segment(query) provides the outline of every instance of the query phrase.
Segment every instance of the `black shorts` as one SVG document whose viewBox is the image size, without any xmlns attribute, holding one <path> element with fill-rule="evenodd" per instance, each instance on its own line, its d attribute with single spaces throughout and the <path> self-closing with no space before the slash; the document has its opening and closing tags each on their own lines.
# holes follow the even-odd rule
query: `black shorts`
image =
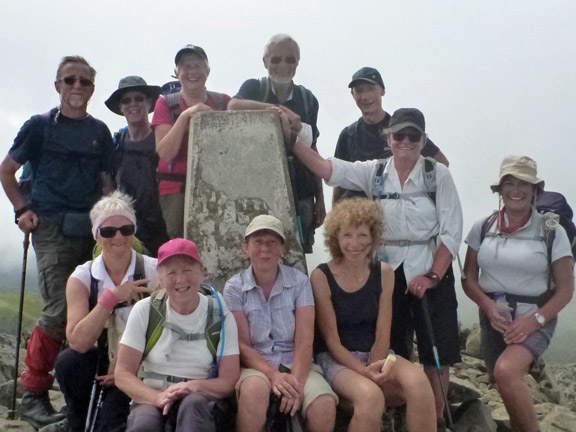
<svg viewBox="0 0 576 432">
<path fill-rule="evenodd" d="M 393 315 L 391 331 L 391 348 L 397 354 L 409 359 L 412 352 L 412 341 L 415 330 L 420 361 L 425 365 L 436 365 L 432 348 L 431 335 L 424 319 L 422 302 L 416 297 L 409 293 L 405 295 L 407 284 L 402 264 L 395 272 L 395 284 L 393 298 Z M 458 331 L 457 309 L 458 305 L 454 285 L 454 277 L 452 267 L 450 267 L 446 274 L 435 288 L 427 290 L 426 295 L 434 339 L 441 365 L 451 365 L 461 361 Z"/>
</svg>

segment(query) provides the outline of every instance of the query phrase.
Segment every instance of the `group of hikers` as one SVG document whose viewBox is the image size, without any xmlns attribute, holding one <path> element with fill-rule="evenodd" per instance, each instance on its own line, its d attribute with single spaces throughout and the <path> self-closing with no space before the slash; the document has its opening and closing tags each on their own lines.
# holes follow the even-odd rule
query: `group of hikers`
<svg viewBox="0 0 576 432">
<path fill-rule="evenodd" d="M 125 76 L 105 104 L 112 112 L 125 117 L 128 125 L 113 137 L 105 124 L 86 113 L 97 72 L 80 56 L 63 57 L 53 83 L 60 96 L 60 106 L 25 122 L 0 168 L 0 181 L 15 210 L 15 222 L 24 233 L 32 234 L 44 307 L 27 346 L 20 417 L 43 431 L 221 431 L 232 411 L 237 431 L 273 430 L 277 412 L 289 414 L 310 431 L 333 431 L 338 403 L 345 399 L 353 405 L 349 431 L 379 431 L 386 407 L 405 405 L 408 431 L 445 431 L 450 366 L 460 361 L 455 283 L 452 267 L 462 241 L 463 219 L 459 197 L 444 154 L 427 136 L 424 114 L 415 108 L 400 108 L 390 115 L 381 106 L 386 87 L 378 70 L 365 66 L 354 74 L 348 88 L 363 116 L 340 133 L 334 157 L 325 159 L 316 150 L 318 102 L 310 90 L 292 82 L 300 59 L 300 47 L 289 35 L 278 34 L 267 41 L 262 60 L 269 76 L 245 81 L 234 98 L 205 89 L 210 67 L 205 50 L 188 44 L 176 53 L 174 74 L 178 81 L 177 92 L 150 85 L 140 76 Z M 553 215 L 536 212 L 535 201 L 545 184 L 537 175 L 536 162 L 527 156 L 508 156 L 503 161 L 491 191 L 499 193 L 499 211 L 475 223 L 465 241 L 468 246 L 462 277 L 465 293 L 479 306 L 483 349 L 490 378 L 500 392 L 515 431 L 539 431 L 531 394 L 524 379 L 531 365 L 549 346 L 560 310 L 570 301 L 574 288 L 571 242 Z M 311 254 L 315 229 L 325 223 L 325 241 L 332 258 L 307 275 L 282 263 L 286 238 L 284 226 L 275 215 L 256 215 L 246 228 L 242 246 L 251 266 L 230 278 L 221 294 L 205 283 L 201 253 L 193 241 L 182 238 L 190 118 L 203 111 L 224 110 L 275 110 L 283 133 L 304 251 Z M 57 413 L 47 395 L 53 385 L 53 369 L 68 408 Z M 326 216 L 321 179 L 334 189 L 333 210 Z M 21 166 L 25 168 L 19 182 L 16 175 Z M 413 362 L 416 352 L 422 367 Z"/>
</svg>

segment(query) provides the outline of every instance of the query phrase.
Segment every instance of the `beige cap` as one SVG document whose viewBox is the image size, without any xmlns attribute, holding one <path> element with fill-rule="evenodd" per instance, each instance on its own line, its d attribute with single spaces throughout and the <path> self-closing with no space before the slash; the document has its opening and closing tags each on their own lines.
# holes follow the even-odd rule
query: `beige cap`
<svg viewBox="0 0 576 432">
<path fill-rule="evenodd" d="M 544 181 L 537 177 L 537 165 L 535 161 L 529 157 L 525 156 L 508 156 L 503 159 L 500 168 L 499 179 L 497 183 L 495 183 L 490 186 L 493 192 L 498 192 L 499 190 L 501 181 L 506 175 L 510 175 L 514 177 L 532 184 L 537 185 L 540 190 L 544 190 Z"/>
<path fill-rule="evenodd" d="M 278 234 L 284 241 L 286 240 L 284 232 L 284 228 L 282 222 L 277 218 L 271 215 L 259 215 L 252 219 L 246 230 L 245 235 L 245 239 L 252 234 L 258 231 L 265 230 L 269 230 L 274 232 Z"/>
</svg>

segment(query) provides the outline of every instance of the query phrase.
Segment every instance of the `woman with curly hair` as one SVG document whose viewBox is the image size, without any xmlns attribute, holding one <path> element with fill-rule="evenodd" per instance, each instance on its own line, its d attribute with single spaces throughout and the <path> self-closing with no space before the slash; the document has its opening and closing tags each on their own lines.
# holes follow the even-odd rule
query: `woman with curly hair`
<svg viewBox="0 0 576 432">
<path fill-rule="evenodd" d="M 321 335 L 317 359 L 324 371 L 326 378 L 338 395 L 350 400 L 353 405 L 354 412 L 348 431 L 379 431 L 382 416 L 387 406 L 407 403 L 407 424 L 410 431 L 436 431 L 436 421 L 434 397 L 429 381 L 421 368 L 405 359 L 389 352 L 392 314 L 392 296 L 394 288 L 394 271 L 391 266 L 373 259 L 376 248 L 380 245 L 384 223 L 382 211 L 377 203 L 363 198 L 353 198 L 338 203 L 327 217 L 325 225 L 325 240 L 333 260 L 319 266 L 312 272 L 311 279 L 315 300 L 317 326 Z"/>
</svg>

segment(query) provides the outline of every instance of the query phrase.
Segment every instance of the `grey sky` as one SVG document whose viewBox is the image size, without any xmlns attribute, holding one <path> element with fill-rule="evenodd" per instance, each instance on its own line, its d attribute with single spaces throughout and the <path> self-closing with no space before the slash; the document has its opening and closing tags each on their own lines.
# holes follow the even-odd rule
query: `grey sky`
<svg viewBox="0 0 576 432">
<path fill-rule="evenodd" d="M 264 42 L 270 35 L 281 32 L 291 34 L 301 45 L 301 59 L 295 81 L 311 89 L 319 100 L 320 154 L 331 156 L 340 130 L 360 116 L 347 87 L 352 73 L 364 65 L 380 69 L 386 86 L 385 107 L 390 112 L 399 107 L 419 107 L 426 116 L 428 133 L 448 157 L 464 208 L 465 234 L 476 219 L 490 213 L 499 204 L 487 187 L 496 177 L 500 161 L 506 154 L 526 154 L 536 159 L 548 189 L 561 191 L 576 206 L 573 142 L 576 136 L 576 8 L 571 0 L 544 2 L 513 0 L 486 0 L 481 2 L 443 1 L 386 1 L 296 0 L 285 2 L 212 0 L 208 1 L 52 1 L 36 0 L 4 3 L 0 6 L 2 77 L 0 81 L 0 152 L 5 155 L 23 122 L 34 114 L 44 112 L 59 102 L 52 83 L 59 60 L 63 55 L 82 54 L 97 69 L 96 90 L 88 111 L 106 122 L 113 132 L 124 125 L 124 120 L 107 109 L 103 102 L 114 91 L 121 76 L 139 74 L 150 83 L 160 85 L 170 80 L 175 52 L 188 42 L 205 47 L 212 66 L 207 88 L 233 95 L 245 79 L 266 74 L 261 60 Z M 0 212 L 4 256 L 0 268 L 4 273 L 21 262 L 21 233 L 13 223 L 12 207 L 1 193 Z M 322 237 L 317 235 L 317 251 L 310 261 L 312 265 L 326 260 Z M 475 319 L 474 309 L 464 300 L 461 317 L 466 324 Z M 331 192 L 325 186 L 328 202 Z"/>
</svg>

